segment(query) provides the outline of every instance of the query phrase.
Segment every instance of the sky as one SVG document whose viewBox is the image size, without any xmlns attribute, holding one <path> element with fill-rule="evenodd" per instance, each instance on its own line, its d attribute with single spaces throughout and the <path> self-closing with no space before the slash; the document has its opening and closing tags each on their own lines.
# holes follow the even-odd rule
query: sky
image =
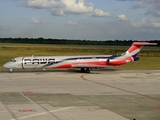
<svg viewBox="0 0 160 120">
<path fill-rule="evenodd" d="M 91 40 L 152 40 L 160 40 L 160 0 L 1 0 L 0 9 L 0 38 L 6 38 L 10 37 L 15 38 L 37 38 L 41 37 L 45 38 L 62 39 L 68 39 Z"/>
</svg>

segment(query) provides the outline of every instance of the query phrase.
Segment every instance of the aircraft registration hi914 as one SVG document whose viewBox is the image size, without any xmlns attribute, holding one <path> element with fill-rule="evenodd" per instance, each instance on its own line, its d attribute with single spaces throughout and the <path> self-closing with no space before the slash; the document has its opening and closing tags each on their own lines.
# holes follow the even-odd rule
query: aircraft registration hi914
<svg viewBox="0 0 160 120">
<path fill-rule="evenodd" d="M 82 73 L 83 72 L 89 73 L 92 68 L 104 68 L 108 66 L 118 66 L 131 62 L 140 60 L 139 59 L 139 57 L 137 55 L 140 51 L 144 45 L 157 45 L 157 43 L 141 42 L 134 42 L 128 50 L 124 53 L 120 55 L 102 55 L 84 56 L 26 56 L 13 58 L 12 60 L 4 64 L 3 66 L 11 71 L 14 69 L 33 69 L 40 68 L 44 69 L 49 68 L 80 68 Z"/>
</svg>

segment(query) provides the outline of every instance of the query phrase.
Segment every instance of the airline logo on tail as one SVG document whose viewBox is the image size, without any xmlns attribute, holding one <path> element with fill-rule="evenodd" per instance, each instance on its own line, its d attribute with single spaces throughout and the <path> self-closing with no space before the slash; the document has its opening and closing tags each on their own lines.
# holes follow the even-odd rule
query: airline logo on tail
<svg viewBox="0 0 160 120">
<path fill-rule="evenodd" d="M 137 56 L 137 55 L 140 51 L 144 45 L 157 45 L 157 43 L 141 42 L 134 42 L 128 50 L 124 53 L 120 55 L 103 55 L 85 56 L 26 56 L 14 58 L 10 61 L 5 64 L 4 63 L 4 68 L 10 69 L 11 72 L 14 69 L 33 69 L 40 68 L 44 69 L 49 68 L 80 68 L 82 72 L 86 72 L 89 73 L 91 68 L 100 68 L 110 66 L 117 66 L 125 64 L 131 62 L 139 60 L 139 59 Z"/>
</svg>

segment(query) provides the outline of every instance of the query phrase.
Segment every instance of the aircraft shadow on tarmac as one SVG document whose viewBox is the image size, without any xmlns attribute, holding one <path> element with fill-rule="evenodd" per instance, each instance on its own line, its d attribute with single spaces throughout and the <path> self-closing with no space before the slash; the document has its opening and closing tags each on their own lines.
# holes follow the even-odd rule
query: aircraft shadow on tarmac
<svg viewBox="0 0 160 120">
<path fill-rule="evenodd" d="M 13 70 L 13 72 L 11 72 L 8 70 L 1 70 L 0 73 L 27 73 L 34 72 L 32 73 L 41 72 L 65 72 L 80 73 L 84 73 L 82 72 L 78 69 L 56 69 L 50 70 L 52 69 L 47 70 L 46 68 L 46 70 L 36 69 L 34 70 Z M 119 71 L 115 69 L 100 69 L 102 70 L 97 69 L 93 69 L 92 71 L 91 69 L 91 73 L 98 72 L 102 72 L 100 71 L 107 72 Z"/>
</svg>

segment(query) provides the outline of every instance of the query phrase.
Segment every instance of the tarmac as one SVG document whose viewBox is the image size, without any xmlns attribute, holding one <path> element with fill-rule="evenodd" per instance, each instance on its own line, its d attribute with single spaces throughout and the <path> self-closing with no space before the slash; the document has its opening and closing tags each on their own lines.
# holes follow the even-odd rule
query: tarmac
<svg viewBox="0 0 160 120">
<path fill-rule="evenodd" d="M 99 70 L 91 71 L 91 73 L 81 73 L 77 70 L 55 70 L 51 71 L 13 71 L 13 73 L 9 73 L 8 71 L 0 71 L 0 120 L 160 120 L 160 70 Z"/>
</svg>

